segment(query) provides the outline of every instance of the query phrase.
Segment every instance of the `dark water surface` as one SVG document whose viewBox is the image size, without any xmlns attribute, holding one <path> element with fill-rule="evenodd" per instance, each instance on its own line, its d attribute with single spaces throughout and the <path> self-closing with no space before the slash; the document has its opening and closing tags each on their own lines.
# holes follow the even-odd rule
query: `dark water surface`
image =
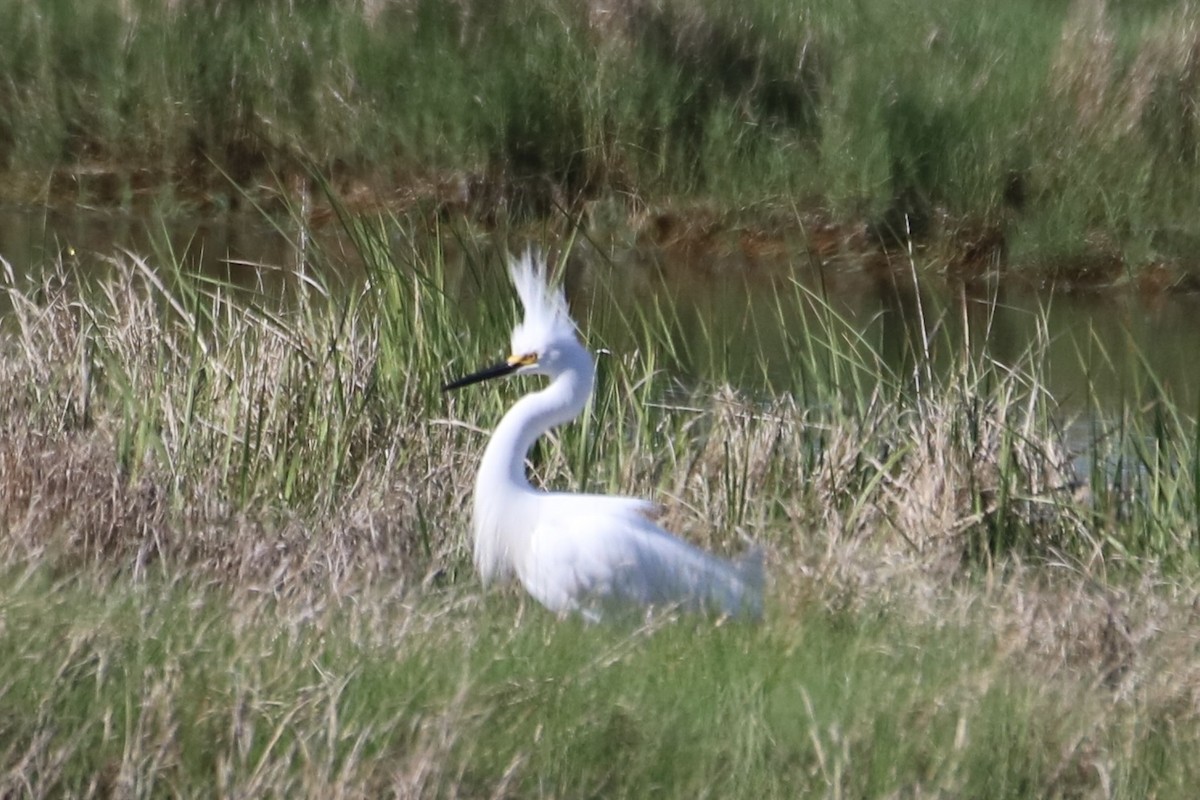
<svg viewBox="0 0 1200 800">
<path fill-rule="evenodd" d="M 812 297 L 820 297 L 882 354 L 890 368 L 901 374 L 948 368 L 967 344 L 1002 365 L 1022 365 L 1028 351 L 1039 352 L 1045 381 L 1069 419 L 1097 409 L 1109 412 L 1153 396 L 1154 380 L 1185 411 L 1192 414 L 1200 400 L 1200 297 L 1168 294 L 1144 295 L 1130 289 L 1087 293 L 1006 287 L 1003 283 L 966 289 L 931 276 L 916 282 L 906 266 L 881 274 L 850 266 L 820 269 L 802 252 L 777 258 L 771 263 L 751 262 L 743 255 L 673 257 L 660 251 L 629 249 L 623 255 L 588 258 L 586 249 L 579 247 L 568 282 L 574 309 L 592 318 L 592 338 L 617 347 L 622 345 L 617 317 L 631 315 L 639 305 L 674 303 L 678 316 L 674 337 L 683 376 L 706 377 L 714 370 L 738 378 L 746 388 L 789 385 L 795 359 L 803 356 L 804 329 L 817 325 Z M 256 213 L 201 221 L 152 222 L 124 214 L 82 211 L 56 212 L 42 209 L 0 208 L 0 255 L 18 275 L 34 275 L 61 254 L 101 273 L 108 259 L 124 250 L 146 257 L 151 265 L 173 255 L 197 270 L 238 284 L 273 291 L 299 261 L 296 231 L 278 230 Z M 332 229 L 323 235 L 327 249 L 340 246 Z M 480 346 L 502 350 L 504 341 Z M 8 309 L 0 297 L 0 315 Z"/>
</svg>

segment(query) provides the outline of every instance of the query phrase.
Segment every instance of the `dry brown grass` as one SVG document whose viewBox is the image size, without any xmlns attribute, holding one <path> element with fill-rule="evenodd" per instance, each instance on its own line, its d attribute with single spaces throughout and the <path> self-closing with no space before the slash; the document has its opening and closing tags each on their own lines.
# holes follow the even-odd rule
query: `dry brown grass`
<svg viewBox="0 0 1200 800">
<path fill-rule="evenodd" d="M 488 426 L 504 401 L 453 407 L 449 415 L 481 414 L 462 423 L 442 418 L 446 410 L 423 407 L 422 393 L 405 383 L 402 407 L 378 389 L 379 334 L 362 304 L 331 315 L 304 301 L 275 311 L 216 292 L 194 294 L 169 289 L 140 258 L 118 258 L 99 287 L 81 287 L 64 268 L 30 290 L 8 276 L 17 325 L 0 362 L 8 393 L 0 433 L 0 512 L 9 534 L 0 545 L 10 561 L 31 562 L 47 557 L 65 569 L 88 563 L 140 575 L 151 561 L 269 585 L 372 579 L 376 572 L 410 581 L 460 566 L 470 476 L 484 440 L 471 426 Z M 651 402 L 655 377 L 641 374 L 635 357 L 616 367 L 618 431 L 592 430 L 601 439 L 598 482 L 607 489 L 665 499 L 668 526 L 711 548 L 736 550 L 747 539 L 771 545 L 784 565 L 813 558 L 843 567 L 856 585 L 887 584 L 894 573 L 925 573 L 940 583 L 1005 553 L 1094 552 L 1095 545 L 1073 494 L 1080 484 L 1037 381 L 1016 373 L 986 393 L 967 370 L 910 403 L 879 390 L 858 414 L 803 409 L 787 396 L 764 407 L 727 388 L 688 407 L 654 405 L 629 422 L 630 404 Z M 552 485 L 576 484 L 574 460 L 557 444 L 539 458 L 538 477 Z M 439 374 L 404 379 L 436 383 Z"/>
<path fill-rule="evenodd" d="M 1075 113 L 1080 133 L 1112 140 L 1152 138 L 1157 145 L 1167 141 L 1180 148 L 1176 155 L 1188 160 L 1194 159 L 1200 129 L 1200 11 L 1193 3 L 1183 3 L 1157 20 L 1139 35 L 1128 64 L 1121 56 L 1115 25 L 1105 0 L 1077 0 L 1072 4 L 1051 70 L 1051 82 L 1056 94 L 1069 102 Z"/>
<path fill-rule="evenodd" d="M 210 574 L 230 583 L 283 591 L 320 584 L 334 590 L 346 582 L 420 579 L 428 569 L 443 569 L 460 547 L 457 536 L 421 534 L 431 508 L 454 510 L 464 501 L 464 489 L 446 477 L 452 463 L 439 463 L 446 437 L 417 417 L 391 424 L 369 413 L 346 415 L 324 440 L 310 430 L 324 410 L 365 394 L 374 353 L 361 330 L 308 329 L 287 319 L 210 297 L 212 316 L 202 323 L 161 285 L 139 258 L 118 259 L 99 286 L 82 290 L 64 268 L 33 289 L 20 289 L 9 275 L 16 324 L 5 338 L 0 370 L 7 392 L 0 417 L 0 516 L 6 533 L 0 545 L 6 563 L 48 564 L 60 571 L 93 568 L 142 577 L 148 565 Z M 290 503 L 277 495 L 305 477 L 294 474 L 302 467 L 323 475 L 314 499 Z M 325 478 L 329 459 L 344 460 L 339 474 Z M 255 458 L 246 459 L 240 450 L 252 447 Z"/>
<path fill-rule="evenodd" d="M 219 525 L 254 510 L 354 520 L 351 528 L 379 525 L 371 507 L 426 531 L 427 556 L 454 551 L 443 530 L 460 519 L 484 432 L 510 395 L 483 395 L 450 407 L 430 407 L 424 388 L 443 376 L 409 371 L 386 393 L 381 387 L 379 311 L 353 298 L 341 309 L 322 287 L 272 305 L 239 297 L 220 286 L 197 292 L 168 286 L 187 277 L 159 278 L 143 259 L 125 255 L 96 286 L 85 287 L 62 265 L 32 289 L 7 276 L 14 323 L 0 352 L 0 376 L 13 390 L 2 399 L 4 509 L 10 529 L 55 528 L 69 514 L 86 525 L 89 557 L 122 562 L 174 527 Z M 802 407 L 788 395 L 764 404 L 727 387 L 682 406 L 655 398 L 662 381 L 634 353 L 609 367 L 616 398 L 604 398 L 616 431 L 590 430 L 599 440 L 599 483 L 635 494 L 663 493 L 675 502 L 673 523 L 703 531 L 700 536 L 767 538 L 796 553 L 793 531 L 754 535 L 787 519 L 845 547 L 877 546 L 891 558 L 963 559 L 971 554 L 971 538 L 990 525 L 1024 529 L 1037 553 L 1089 535 L 1075 494 L 1083 487 L 1036 370 L 966 363 L 946 379 L 929 374 L 915 396 L 880 383 L 858 411 Z M 576 463 L 560 442 L 539 456 L 537 477 L 551 484 L 573 483 Z M 399 298 L 418 325 L 442 324 L 421 310 L 421 289 Z M 447 360 L 428 342 L 414 344 L 431 367 Z"/>
</svg>

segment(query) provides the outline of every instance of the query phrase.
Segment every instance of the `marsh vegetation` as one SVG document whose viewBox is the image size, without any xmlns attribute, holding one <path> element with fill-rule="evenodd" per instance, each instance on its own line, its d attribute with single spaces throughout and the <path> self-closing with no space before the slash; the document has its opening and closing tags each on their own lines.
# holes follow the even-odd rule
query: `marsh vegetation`
<svg viewBox="0 0 1200 800">
<path fill-rule="evenodd" d="M 512 591 L 480 595 L 465 547 L 471 478 L 488 430 L 516 389 L 444 397 L 438 390 L 452 365 L 475 364 L 506 339 L 512 315 L 497 241 L 430 237 L 421 217 L 345 217 L 347 235 L 368 272 L 366 285 L 336 286 L 331 254 L 311 244 L 285 296 L 237 287 L 126 253 L 97 281 L 58 261 L 33 282 L 9 270 L 4 284 L 12 309 L 0 369 L 6 392 L 0 432 L 0 507 L 4 513 L 2 589 L 6 786 L 36 795 L 177 792 L 474 794 L 639 794 L 644 791 L 800 794 L 977 791 L 1003 796 L 1091 793 L 1186 795 L 1196 778 L 1190 753 L 1200 741 L 1194 631 L 1197 450 L 1194 421 L 1153 386 L 1123 414 L 1097 414 L 1082 475 L 1042 376 L 1037 347 L 1010 364 L 946 338 L 935 325 L 925 346 L 959 351 L 955 369 L 896 373 L 858 332 L 797 283 L 790 289 L 813 308 L 813 327 L 794 331 L 790 384 L 750 394 L 718 379 L 680 383 L 669 306 L 630 313 L 623 344 L 602 358 L 593 415 L 540 447 L 531 469 L 545 486 L 642 494 L 667 501 L 666 525 L 705 547 L 731 553 L 749 536 L 767 548 L 771 579 L 767 617 L 761 628 L 659 618 L 633 630 L 557 621 Z M 465 271 L 445 270 L 446 246 L 463 252 Z M 568 262 L 575 254 L 565 233 L 554 258 Z"/>
<path fill-rule="evenodd" d="M 849 319 L 805 270 L 904 277 L 913 286 L 960 268 L 969 281 L 1036 267 L 1034 280 L 1187 288 L 1196 186 L 1192 174 L 1194 9 L 1174 4 L 1016 3 L 997 9 L 954 0 L 917 7 L 881 0 L 828 10 L 804 3 L 325 3 L 1 2 L 0 67 L 0 160 L 13 198 L 190 212 L 243 206 L 289 241 L 286 259 L 203 272 L 166 236 L 139 248 L 80 253 L 63 241 L 22 263 L 0 258 L 0 793 L 31 796 L 795 796 L 1192 797 L 1200 748 L 1200 441 L 1191 397 L 1154 370 L 1151 354 L 1079 333 L 1084 384 L 1067 403 L 1055 390 L 1047 318 L 1016 348 L 993 347 L 994 282 L 935 306 L 916 291 L 898 339 Z M 504 257 L 534 241 L 563 269 L 584 340 L 601 354 L 592 413 L 538 445 L 529 469 L 539 485 L 650 496 L 666 504 L 665 526 L 707 549 L 732 554 L 751 538 L 767 553 L 768 605 L 759 627 L 663 615 L 632 625 L 593 626 L 554 618 L 512 589 L 482 593 L 469 565 L 467 501 L 486 435 L 521 386 L 442 395 L 441 383 L 504 347 L 516 310 L 504 278 Z M 745 343 L 662 293 L 639 291 L 616 253 L 649 244 L 665 255 L 654 269 L 775 260 L 751 308 Z"/>
<path fill-rule="evenodd" d="M 953 0 L 917 6 L 886 0 L 843 6 L 789 2 L 521 0 L 517 2 L 302 2 L 179 4 L 157 0 L 27 3 L 5 0 L 0 35 L 0 168 L 8 200 L 214 212 L 245 204 L 243 190 L 264 201 L 313 196 L 310 171 L 329 176 L 347 205 L 463 212 L 486 222 L 542 218 L 568 209 L 600 227 L 616 225 L 652 234 L 701 239 L 715 225 L 773 239 L 782 229 L 800 233 L 816 252 L 877 252 L 910 240 L 933 248 L 932 268 L 974 274 L 1013 266 L 1061 281 L 1103 286 L 1137 279 L 1154 288 L 1195 286 L 1198 124 L 1196 64 L 1200 11 L 1180 3 L 1016 2 L 999 9 Z"/>
</svg>

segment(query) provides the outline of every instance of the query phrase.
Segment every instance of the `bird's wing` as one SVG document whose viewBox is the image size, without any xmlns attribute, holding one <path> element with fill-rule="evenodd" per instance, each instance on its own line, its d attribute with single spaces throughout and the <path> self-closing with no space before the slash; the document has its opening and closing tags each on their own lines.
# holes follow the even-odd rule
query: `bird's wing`
<svg viewBox="0 0 1200 800">
<path fill-rule="evenodd" d="M 635 521 L 640 519 L 653 522 L 663 517 L 664 509 L 660 504 L 650 500 L 628 496 L 612 495 L 561 493 L 546 493 L 551 504 L 557 503 L 565 506 L 562 510 L 567 513 L 574 509 L 587 508 L 594 513 L 601 513 L 618 517 L 624 517 Z"/>
<path fill-rule="evenodd" d="M 582 495 L 547 496 L 519 572 L 527 591 L 549 608 L 559 613 L 578 610 L 596 616 L 609 606 L 664 606 L 678 604 L 693 608 L 709 608 L 729 614 L 755 614 L 761 591 L 750 574 L 737 565 L 711 555 L 664 531 L 646 517 L 656 506 L 638 499 Z"/>
</svg>

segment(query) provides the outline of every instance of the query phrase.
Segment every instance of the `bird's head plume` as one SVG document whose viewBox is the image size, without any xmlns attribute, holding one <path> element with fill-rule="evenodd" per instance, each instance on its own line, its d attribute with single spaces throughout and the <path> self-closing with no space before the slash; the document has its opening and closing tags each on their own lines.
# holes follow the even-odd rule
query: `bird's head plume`
<svg viewBox="0 0 1200 800">
<path fill-rule="evenodd" d="M 512 336 L 512 352 L 517 355 L 541 353 L 553 345 L 566 341 L 577 342 L 576 327 L 570 315 L 562 287 L 551 285 L 545 258 L 528 249 L 522 257 L 510 261 L 509 270 L 511 279 L 524 311 L 523 319 L 514 328 Z"/>
<path fill-rule="evenodd" d="M 505 361 L 443 385 L 444 392 L 503 376 L 537 374 L 555 377 L 567 371 L 584 376 L 580 397 L 585 399 L 590 390 L 594 367 L 589 353 L 577 337 L 575 325 L 570 316 L 562 286 L 551 286 L 545 259 L 529 250 L 521 258 L 512 260 L 509 266 L 510 276 L 524 310 L 524 317 L 514 328 L 511 341 L 512 353 Z"/>
</svg>

